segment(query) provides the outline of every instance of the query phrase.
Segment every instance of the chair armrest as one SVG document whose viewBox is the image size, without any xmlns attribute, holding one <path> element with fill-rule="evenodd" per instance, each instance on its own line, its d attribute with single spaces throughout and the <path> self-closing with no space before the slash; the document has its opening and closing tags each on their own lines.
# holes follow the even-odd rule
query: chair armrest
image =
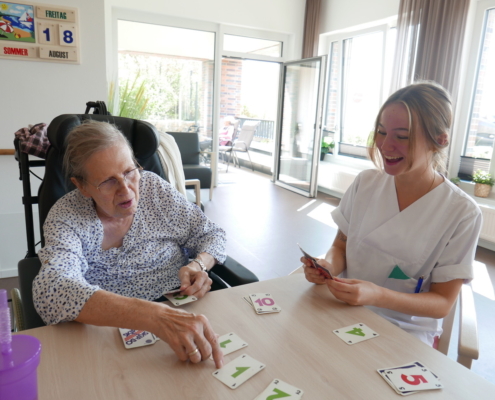
<svg viewBox="0 0 495 400">
<path fill-rule="evenodd" d="M 457 361 L 468 368 L 471 368 L 472 360 L 477 360 L 479 356 L 479 348 L 476 313 L 473 292 L 471 286 L 463 284 L 461 289 L 460 298 L 460 308 L 459 319 L 460 327 L 459 332 L 458 355 Z"/>
<path fill-rule="evenodd" d="M 256 275 L 233 259 L 227 256 L 226 262 L 222 265 L 218 264 L 213 267 L 212 271 L 227 283 L 231 286 L 237 286 L 251 283 L 260 281 L 259 280 Z"/>
<path fill-rule="evenodd" d="M 23 311 L 25 329 L 30 329 L 46 325 L 36 311 L 34 307 L 32 292 L 32 283 L 41 268 L 41 264 L 38 257 L 34 257 L 30 258 L 26 258 L 19 261 L 18 266 L 19 284 L 20 288 Z"/>
<path fill-rule="evenodd" d="M 194 186 L 196 202 L 197 207 L 201 207 L 201 198 L 200 187 L 201 183 L 199 179 L 186 179 L 185 182 L 185 186 Z"/>
</svg>

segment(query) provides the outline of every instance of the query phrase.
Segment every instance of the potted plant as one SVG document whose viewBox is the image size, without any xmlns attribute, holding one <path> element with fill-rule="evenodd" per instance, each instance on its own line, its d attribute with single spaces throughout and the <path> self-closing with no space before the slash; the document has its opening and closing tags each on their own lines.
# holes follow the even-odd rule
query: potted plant
<svg viewBox="0 0 495 400">
<path fill-rule="evenodd" d="M 473 174 L 473 181 L 475 184 L 474 195 L 478 197 L 488 197 L 492 187 L 494 185 L 495 181 L 492 177 L 490 173 L 478 170 Z"/>
<path fill-rule="evenodd" d="M 326 154 L 330 152 L 330 149 L 333 149 L 335 145 L 336 144 L 332 141 L 330 142 L 329 140 L 330 138 L 325 137 L 322 139 L 321 146 L 320 161 L 323 161 Z"/>
<path fill-rule="evenodd" d="M 454 178 L 450 178 L 450 181 L 455 185 L 459 187 L 459 184 L 461 180 L 459 177 L 452 177 Z"/>
</svg>

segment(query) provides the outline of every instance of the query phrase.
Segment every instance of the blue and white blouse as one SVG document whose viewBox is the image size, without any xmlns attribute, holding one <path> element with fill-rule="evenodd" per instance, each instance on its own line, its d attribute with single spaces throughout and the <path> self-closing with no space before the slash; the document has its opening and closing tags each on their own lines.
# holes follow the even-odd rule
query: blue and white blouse
<svg viewBox="0 0 495 400">
<path fill-rule="evenodd" d="M 188 201 L 167 182 L 154 173 L 144 171 L 140 181 L 138 206 L 131 227 L 124 237 L 122 247 L 102 250 L 103 226 L 97 215 L 92 199 L 84 197 L 77 189 L 65 195 L 51 208 L 44 225 L 45 246 L 37 253 L 43 266 L 33 283 L 33 299 L 36 310 L 48 325 L 76 319 L 87 301 L 97 290 L 101 289 L 124 296 L 150 300 L 158 299 L 164 292 L 180 285 L 178 270 L 189 263 L 188 258 L 203 252 L 210 253 L 220 264 L 225 261 L 226 236 L 224 230 L 209 220 L 196 205 Z"/>
</svg>

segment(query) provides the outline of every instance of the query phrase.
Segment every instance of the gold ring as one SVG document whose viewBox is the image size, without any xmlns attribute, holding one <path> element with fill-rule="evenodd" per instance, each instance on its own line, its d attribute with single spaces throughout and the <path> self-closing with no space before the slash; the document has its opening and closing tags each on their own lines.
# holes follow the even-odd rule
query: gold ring
<svg viewBox="0 0 495 400">
<path fill-rule="evenodd" d="M 199 350 L 197 346 L 196 349 L 193 351 L 189 353 L 188 352 L 188 357 L 192 357 L 194 355 L 199 352 Z"/>
</svg>

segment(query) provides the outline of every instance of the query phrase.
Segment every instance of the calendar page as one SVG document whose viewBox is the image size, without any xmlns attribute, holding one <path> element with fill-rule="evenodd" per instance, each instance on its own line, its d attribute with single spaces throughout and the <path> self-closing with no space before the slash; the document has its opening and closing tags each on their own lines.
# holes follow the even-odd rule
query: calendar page
<svg viewBox="0 0 495 400">
<path fill-rule="evenodd" d="M 32 4 L 21 2 L 4 2 L 0 1 L 0 57 L 12 59 L 27 59 L 31 60 L 80 64 L 79 34 L 78 23 L 78 9 L 72 7 L 54 6 L 47 4 Z"/>
</svg>

